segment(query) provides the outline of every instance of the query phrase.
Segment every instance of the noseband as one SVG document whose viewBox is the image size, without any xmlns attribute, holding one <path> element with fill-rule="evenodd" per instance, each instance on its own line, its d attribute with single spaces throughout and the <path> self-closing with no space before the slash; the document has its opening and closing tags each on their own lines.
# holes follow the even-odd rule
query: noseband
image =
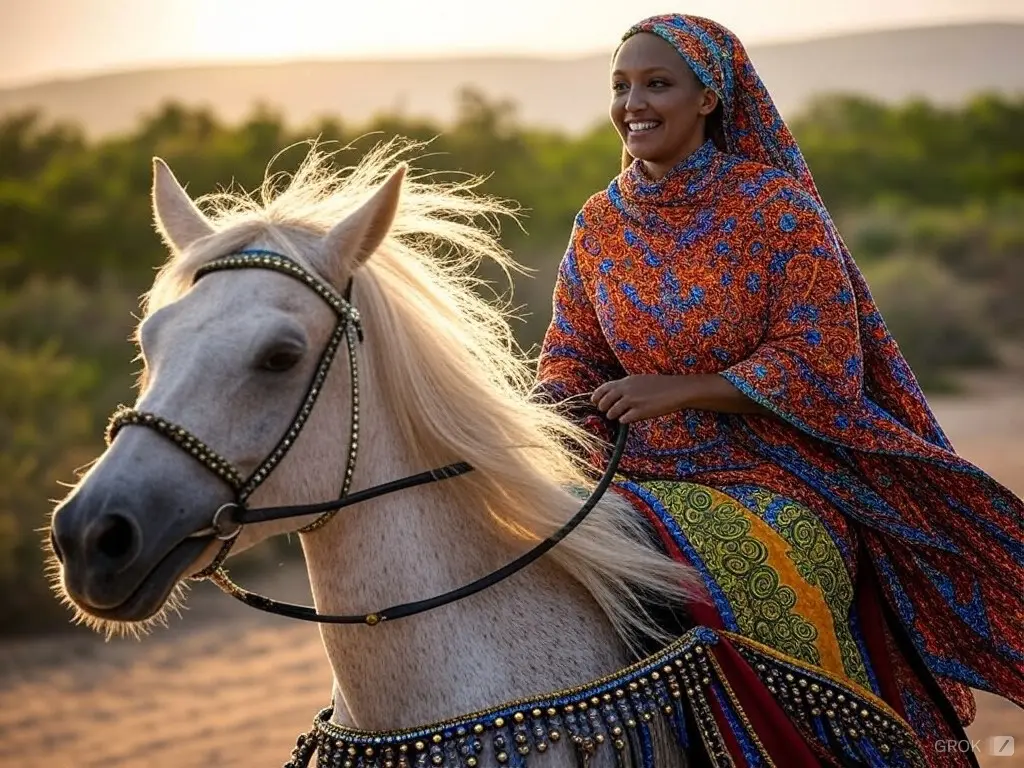
<svg viewBox="0 0 1024 768">
<path fill-rule="evenodd" d="M 197 269 L 194 282 L 211 272 L 244 269 L 269 269 L 301 281 L 325 301 L 336 314 L 337 321 L 318 363 L 310 386 L 288 429 L 270 454 L 246 479 L 237 468 L 185 428 L 155 414 L 122 407 L 115 411 L 107 426 L 106 439 L 108 447 L 125 426 L 139 426 L 153 430 L 174 443 L 229 486 L 236 498 L 214 511 L 209 526 L 190 534 L 189 538 L 206 537 L 224 542 L 211 564 L 191 578 L 197 580 L 210 579 L 225 592 L 251 607 L 291 618 L 321 623 L 370 625 L 427 611 L 456 601 L 494 585 L 538 559 L 577 527 L 596 505 L 612 481 L 625 446 L 629 427 L 621 423 L 612 457 L 600 481 L 578 512 L 552 535 L 515 560 L 470 584 L 428 599 L 395 606 L 367 614 L 339 615 L 318 613 L 314 608 L 282 602 L 246 590 L 231 581 L 223 565 L 244 525 L 316 514 L 317 518 L 298 531 L 309 534 L 326 524 L 340 509 L 401 490 L 462 475 L 474 470 L 468 463 L 458 462 L 349 494 L 358 455 L 359 437 L 359 399 L 357 345 L 364 340 L 359 312 L 351 303 L 352 282 L 348 283 L 344 297 L 323 280 L 281 254 L 263 250 L 244 250 L 215 260 Z M 349 448 L 339 497 L 333 501 L 312 504 L 251 509 L 245 505 L 248 499 L 282 461 L 308 420 L 343 340 L 347 348 L 351 381 Z"/>
</svg>

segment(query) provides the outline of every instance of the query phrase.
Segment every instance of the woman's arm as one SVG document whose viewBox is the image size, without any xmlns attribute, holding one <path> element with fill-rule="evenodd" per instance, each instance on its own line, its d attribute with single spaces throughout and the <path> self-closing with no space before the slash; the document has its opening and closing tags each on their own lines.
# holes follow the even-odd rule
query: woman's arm
<svg viewBox="0 0 1024 768">
<path fill-rule="evenodd" d="M 596 389 L 590 401 L 610 419 L 630 423 L 689 409 L 735 414 L 772 415 L 770 411 L 752 400 L 719 374 L 695 374 L 691 375 L 635 375 L 607 382 Z"/>
<path fill-rule="evenodd" d="M 746 396 L 802 429 L 825 433 L 842 426 L 862 409 L 864 365 L 855 295 L 836 237 L 822 210 L 808 194 L 799 188 L 782 187 L 755 211 L 753 218 L 754 234 L 765 245 L 767 287 L 770 292 L 769 321 L 764 339 L 748 358 L 721 372 L 721 376 Z"/>
<path fill-rule="evenodd" d="M 680 395 L 683 408 L 734 414 L 773 415 L 770 410 L 752 400 L 720 374 L 698 374 L 696 375 L 673 377 L 684 380 L 677 383 L 681 391 Z"/>
<path fill-rule="evenodd" d="M 579 244 L 586 228 L 583 213 L 577 216 L 566 252 L 561 262 L 553 294 L 552 318 L 544 338 L 539 360 L 536 389 L 539 395 L 550 402 L 565 404 L 571 418 L 590 432 L 605 440 L 613 438 L 609 427 L 590 401 L 590 394 L 605 381 L 621 377 L 624 373 L 601 328 L 580 268 L 579 257 Z"/>
<path fill-rule="evenodd" d="M 591 400 L 609 419 L 633 422 L 688 409 L 737 414 L 775 415 L 804 428 L 827 421 L 839 426 L 845 423 L 841 414 L 859 410 L 862 393 L 862 359 L 854 294 L 840 254 L 818 207 L 806 193 L 794 188 L 782 188 L 756 209 L 748 222 L 755 240 L 765 244 L 765 278 L 771 294 L 768 330 L 760 344 L 748 358 L 717 374 L 628 376 L 597 387 Z"/>
</svg>

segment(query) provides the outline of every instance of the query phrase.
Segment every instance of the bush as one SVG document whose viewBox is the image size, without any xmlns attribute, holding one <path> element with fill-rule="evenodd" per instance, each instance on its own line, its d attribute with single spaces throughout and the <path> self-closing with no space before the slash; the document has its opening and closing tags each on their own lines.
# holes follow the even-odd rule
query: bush
<svg viewBox="0 0 1024 768">
<path fill-rule="evenodd" d="M 948 375 L 956 370 L 993 366 L 997 361 L 991 323 L 985 312 L 986 296 L 984 291 L 966 285 L 943 266 L 932 260 L 914 254 L 904 254 L 890 258 L 864 271 L 872 292 L 889 328 L 924 388 L 945 388 L 948 384 Z"/>
<path fill-rule="evenodd" d="M 18 351 L 0 344 L 0 476 L 5 479 L 0 485 L 0 625 L 8 629 L 35 629 L 53 621 L 63 609 L 50 597 L 43 571 L 41 530 L 48 525 L 49 499 L 60 494 L 59 482 L 71 479 L 77 467 L 83 466 L 95 452 L 94 414 L 88 403 L 102 375 L 96 365 L 59 354 L 52 344 L 33 351 Z"/>
</svg>

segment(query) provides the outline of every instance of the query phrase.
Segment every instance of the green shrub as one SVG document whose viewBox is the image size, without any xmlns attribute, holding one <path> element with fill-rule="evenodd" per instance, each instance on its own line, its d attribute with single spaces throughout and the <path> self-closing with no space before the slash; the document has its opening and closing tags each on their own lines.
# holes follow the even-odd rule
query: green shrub
<svg viewBox="0 0 1024 768">
<path fill-rule="evenodd" d="M 966 284 L 941 265 L 921 256 L 908 254 L 895 256 L 864 270 L 873 294 L 891 332 L 924 387 L 945 387 L 948 383 L 948 375 L 955 370 L 993 366 L 997 361 L 991 323 L 985 312 L 986 296 L 983 290 Z"/>
</svg>

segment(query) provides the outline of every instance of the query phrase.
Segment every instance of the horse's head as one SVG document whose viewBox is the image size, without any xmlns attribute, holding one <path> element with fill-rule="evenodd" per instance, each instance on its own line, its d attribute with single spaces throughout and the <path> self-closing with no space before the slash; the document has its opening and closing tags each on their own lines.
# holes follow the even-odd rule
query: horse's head
<svg viewBox="0 0 1024 768">
<path fill-rule="evenodd" d="M 211 458 L 196 460 L 196 444 L 174 436 L 194 437 L 236 470 L 239 479 L 248 478 L 278 448 L 305 401 L 328 344 L 338 327 L 339 313 L 306 283 L 268 268 L 214 270 L 191 282 L 198 266 L 241 249 L 264 248 L 287 252 L 341 295 L 355 271 L 381 244 L 393 223 L 405 170 L 401 165 L 369 200 L 335 223 L 314 227 L 261 227 L 258 218 L 217 228 L 192 201 L 164 163 L 154 162 L 153 209 L 156 226 L 174 254 L 159 281 L 177 270 L 181 286 L 162 301 L 153 301 L 137 333 L 144 369 L 136 413 L 151 414 L 174 426 L 162 430 L 122 425 L 104 453 L 54 513 L 50 541 L 59 566 L 60 588 L 86 620 L 108 625 L 148 620 L 164 608 L 180 580 L 209 566 L 223 544 L 208 533 L 215 511 L 239 497 Z M 344 467 L 338 465 L 339 435 L 347 435 L 348 415 L 345 408 L 320 408 L 288 450 L 286 471 L 270 474 L 258 490 L 260 501 L 288 505 L 336 497 Z M 268 536 L 300 528 L 312 520 L 306 517 L 281 522 L 247 525 L 239 536 L 234 551 L 239 551 Z M 348 392 L 344 343 L 339 351 L 341 372 L 328 377 L 323 387 Z M 282 493 L 283 475 L 287 475 L 287 493 Z"/>
</svg>

